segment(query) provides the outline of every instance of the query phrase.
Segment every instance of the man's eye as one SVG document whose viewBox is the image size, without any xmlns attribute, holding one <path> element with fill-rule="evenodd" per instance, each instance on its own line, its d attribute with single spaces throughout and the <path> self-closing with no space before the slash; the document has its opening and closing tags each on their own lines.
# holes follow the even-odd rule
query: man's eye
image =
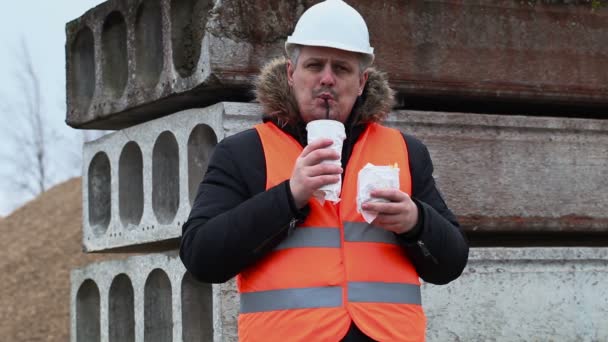
<svg viewBox="0 0 608 342">
<path fill-rule="evenodd" d="M 336 73 L 337 72 L 347 72 L 350 70 L 346 67 L 341 65 L 339 65 L 335 66 Z"/>
<path fill-rule="evenodd" d="M 311 63 L 306 66 L 310 69 L 319 69 L 321 68 L 321 64 L 319 63 Z"/>
</svg>

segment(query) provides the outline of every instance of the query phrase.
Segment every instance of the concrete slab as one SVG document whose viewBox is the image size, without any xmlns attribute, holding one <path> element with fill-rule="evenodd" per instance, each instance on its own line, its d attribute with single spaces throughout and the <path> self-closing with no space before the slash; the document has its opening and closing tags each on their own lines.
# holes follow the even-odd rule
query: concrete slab
<svg viewBox="0 0 608 342">
<path fill-rule="evenodd" d="M 404 132 L 413 134 L 426 143 L 431 153 L 435 167 L 435 178 L 448 203 L 468 232 L 477 234 L 494 233 L 509 233 L 531 236 L 538 234 L 561 234 L 575 238 L 576 233 L 600 235 L 608 233 L 608 191 L 608 178 L 605 171 L 608 167 L 608 121 L 600 120 L 488 115 L 453 113 L 399 111 L 392 114 L 387 123 Z"/>
<path fill-rule="evenodd" d="M 71 274 L 71 341 L 133 341 L 137 342 L 150 341 L 166 342 L 171 341 L 236 341 L 236 316 L 232 314 L 227 315 L 223 308 L 230 299 L 232 290 L 223 285 L 215 285 L 199 283 L 185 270 L 175 251 L 164 254 L 153 254 L 133 257 L 123 260 L 101 262 L 92 264 L 80 269 L 73 270 Z M 232 305 L 233 310 L 237 307 Z"/>
<path fill-rule="evenodd" d="M 138 251 L 176 246 L 176 239 L 181 236 L 181 226 L 187 218 L 199 184 L 205 172 L 210 155 L 217 141 L 250 127 L 260 120 L 259 107 L 245 104 L 231 103 L 222 103 L 203 109 L 187 110 L 107 135 L 84 146 L 83 161 L 83 249 L 88 252 L 137 246 Z"/>
<path fill-rule="evenodd" d="M 422 289 L 423 304 L 428 318 L 427 341 L 601 341 L 608 340 L 608 289 L 602 285 L 608 282 L 608 251 L 604 248 L 473 248 L 470 254 L 469 264 L 460 278 L 444 287 L 424 283 Z M 179 258 L 173 253 L 132 257 L 126 260 L 97 263 L 72 272 L 71 307 L 71 329 L 73 342 L 85 340 L 116 341 L 125 340 L 125 336 L 134 336 L 133 341 L 143 341 L 147 333 L 152 341 L 192 341 L 208 341 L 213 325 L 213 341 L 237 341 L 237 320 L 239 303 L 234 279 L 224 284 L 211 286 L 194 282 L 185 272 Z M 162 314 L 155 314 L 150 310 L 157 310 Z"/>
<path fill-rule="evenodd" d="M 608 250 L 604 248 L 486 248 L 472 250 L 467 268 L 459 279 L 445 286 L 423 285 L 423 303 L 428 317 L 427 341 L 603 341 L 608 340 L 608 288 L 604 285 L 608 280 Z"/>
<path fill-rule="evenodd" d="M 119 129 L 188 108 L 203 107 L 221 101 L 243 101 L 252 98 L 251 85 L 261 66 L 272 57 L 283 54 L 284 39 L 291 33 L 297 19 L 316 0 L 279 0 L 273 1 L 213 0 L 108 0 L 66 25 L 67 99 L 66 121 L 70 126 L 80 128 Z M 388 73 L 392 87 L 398 91 L 402 106 L 415 96 L 431 101 L 468 101 L 549 105 L 559 108 L 576 105 L 596 111 L 608 106 L 608 72 L 605 66 L 608 54 L 608 6 L 592 9 L 589 1 L 552 2 L 528 1 L 497 2 L 492 0 L 469 2 L 426 1 L 422 2 L 351 0 L 350 4 L 357 8 L 367 21 L 377 56 L 377 66 Z"/>
<path fill-rule="evenodd" d="M 386 123 L 421 139 L 429 147 L 435 166 L 435 177 L 449 205 L 458 216 L 466 231 L 475 236 L 509 234 L 524 238 L 539 236 L 541 240 L 551 236 L 574 238 L 585 235 L 608 236 L 608 216 L 605 210 L 608 205 L 608 181 L 604 172 L 608 167 L 608 121 L 595 120 L 544 118 L 432 112 L 396 111 L 391 114 Z M 218 140 L 251 127 L 260 121 L 261 109 L 257 104 L 235 103 L 222 103 L 203 109 L 188 110 L 119 131 L 85 145 L 83 162 L 83 243 L 86 252 L 121 249 L 141 251 L 169 241 L 168 247 L 176 247 L 176 239 L 181 236 L 181 225 L 186 220 L 213 147 Z"/>
</svg>

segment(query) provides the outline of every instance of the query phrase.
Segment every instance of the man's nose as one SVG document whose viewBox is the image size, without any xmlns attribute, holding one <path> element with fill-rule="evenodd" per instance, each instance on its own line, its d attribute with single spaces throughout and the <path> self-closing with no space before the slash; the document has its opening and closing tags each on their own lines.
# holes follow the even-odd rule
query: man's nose
<svg viewBox="0 0 608 342">
<path fill-rule="evenodd" d="M 335 83 L 335 76 L 332 69 L 330 65 L 326 65 L 323 70 L 321 75 L 321 79 L 320 82 L 322 86 L 333 86 Z"/>
</svg>

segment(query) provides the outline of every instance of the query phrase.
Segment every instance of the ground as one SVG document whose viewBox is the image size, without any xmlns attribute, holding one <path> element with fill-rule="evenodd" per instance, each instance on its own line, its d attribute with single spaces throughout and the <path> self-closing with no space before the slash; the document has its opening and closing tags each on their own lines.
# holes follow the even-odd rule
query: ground
<svg viewBox="0 0 608 342">
<path fill-rule="evenodd" d="M 125 254 L 86 254 L 82 252 L 82 203 L 81 178 L 74 178 L 52 188 L 6 217 L 0 219 L 0 334 L 4 341 L 68 341 L 70 333 L 70 270 L 83 266 L 95 261 L 124 258 Z"/>
</svg>

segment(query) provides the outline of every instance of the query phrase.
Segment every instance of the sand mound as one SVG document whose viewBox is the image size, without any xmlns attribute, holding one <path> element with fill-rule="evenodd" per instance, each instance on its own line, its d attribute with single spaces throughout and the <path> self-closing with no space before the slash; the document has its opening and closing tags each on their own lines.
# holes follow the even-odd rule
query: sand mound
<svg viewBox="0 0 608 342">
<path fill-rule="evenodd" d="M 82 252 L 81 234 L 82 207 L 81 178 L 74 178 L 52 188 L 5 218 L 0 219 L 0 273 L 0 335 L 4 341 L 69 341 L 70 270 L 95 261 L 122 258 L 129 256 L 122 254 L 86 254 Z"/>
</svg>

